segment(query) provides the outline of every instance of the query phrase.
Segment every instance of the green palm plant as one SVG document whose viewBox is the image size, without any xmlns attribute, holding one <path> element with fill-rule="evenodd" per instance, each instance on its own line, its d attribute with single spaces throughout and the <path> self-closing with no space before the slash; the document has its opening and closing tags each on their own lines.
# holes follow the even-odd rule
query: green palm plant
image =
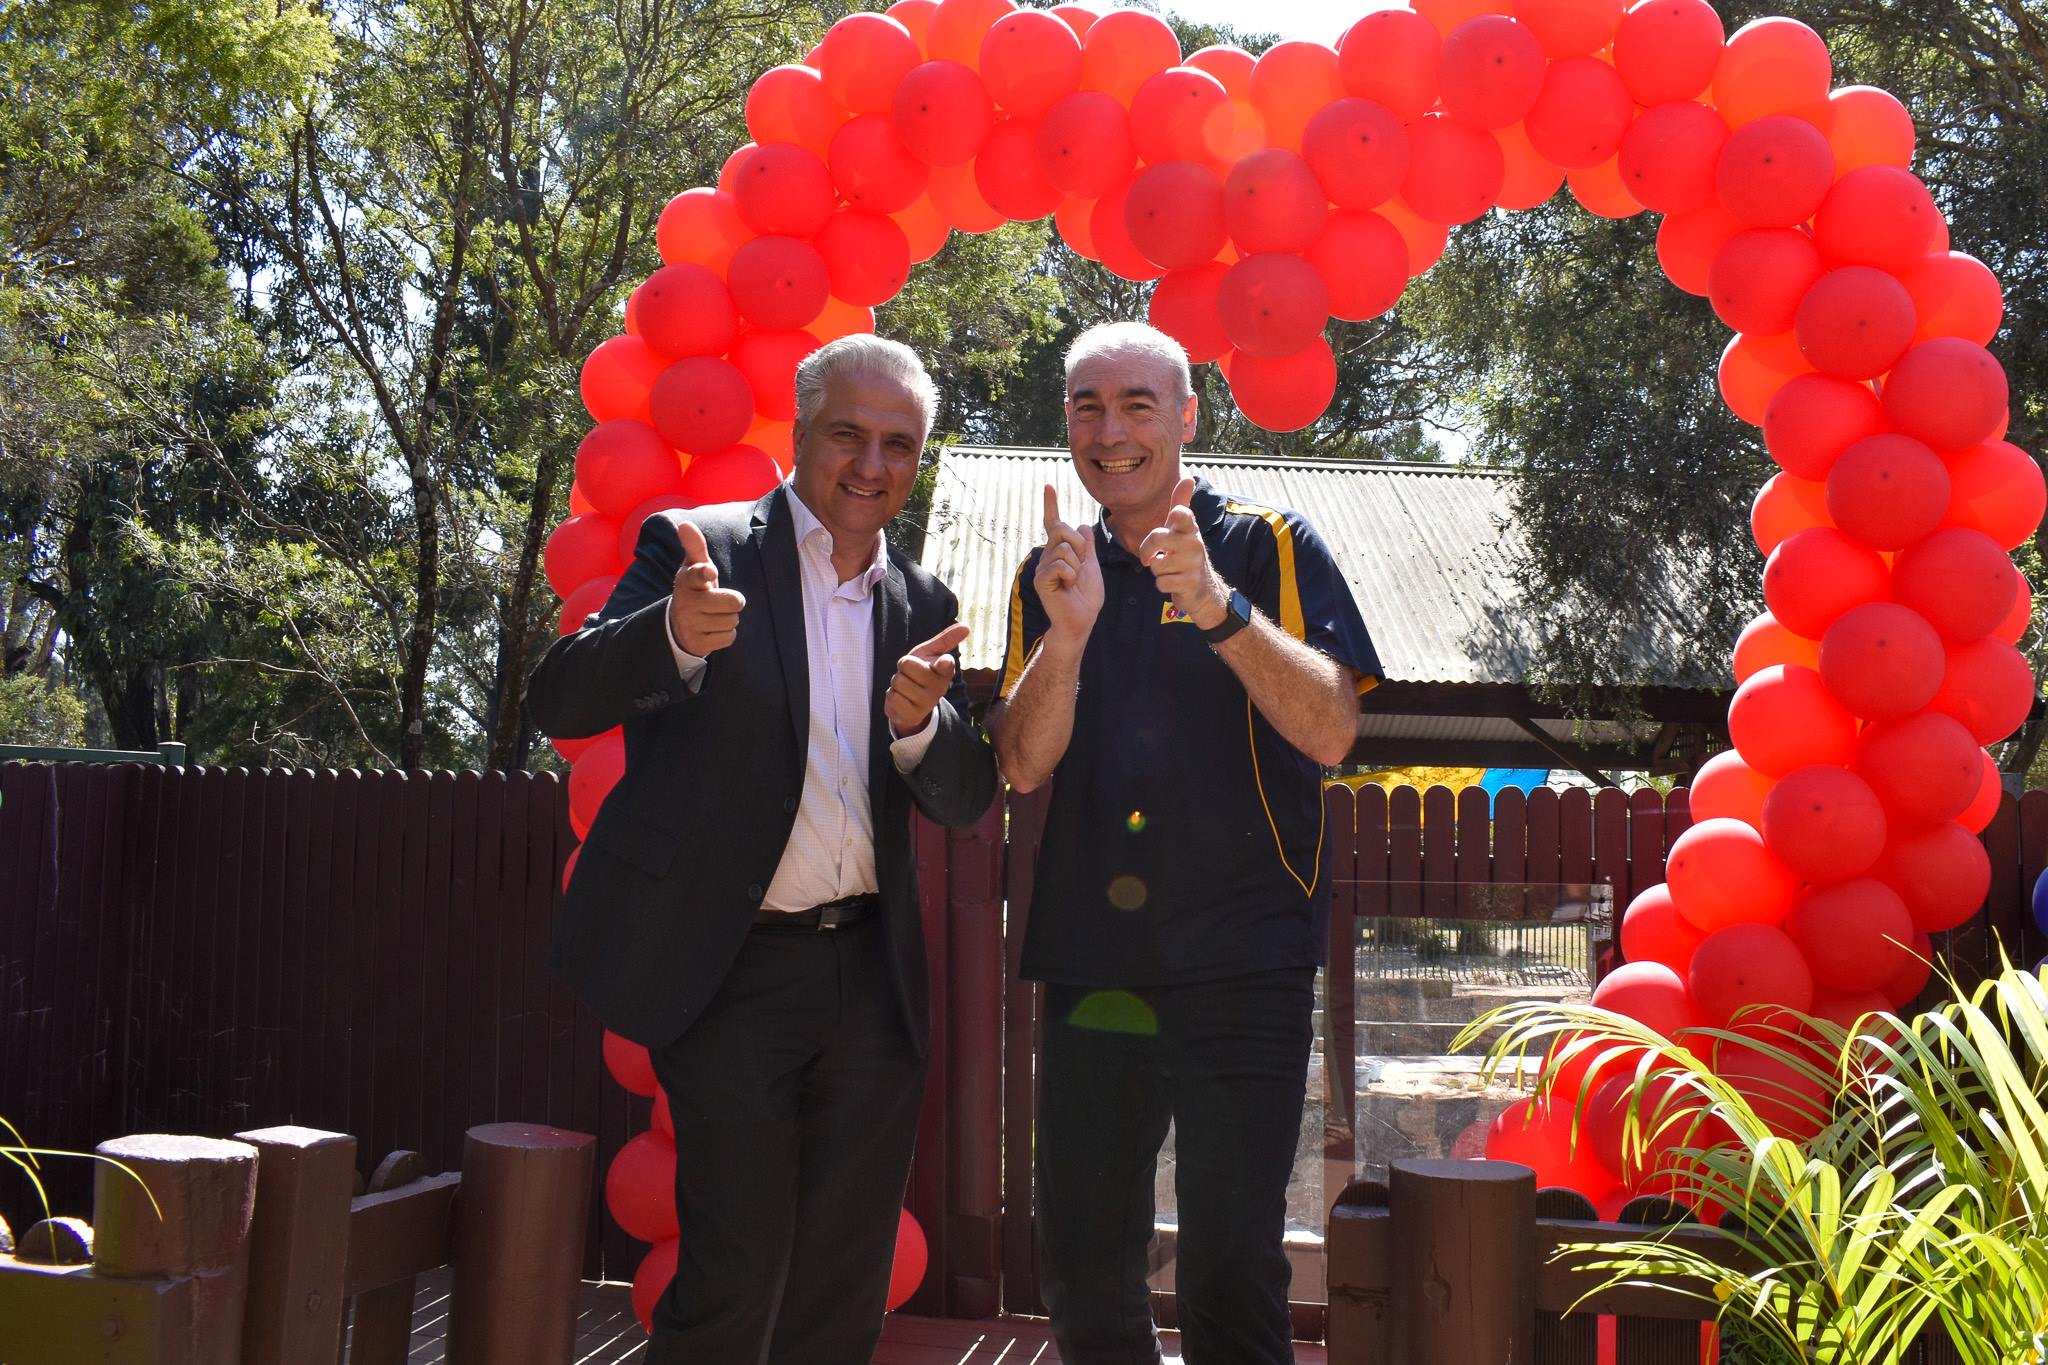
<svg viewBox="0 0 2048 1365">
<path fill-rule="evenodd" d="M 123 1172 L 136 1181 L 150 1201 L 152 1209 L 161 1217 L 161 1209 L 147 1185 L 131 1167 L 117 1159 L 99 1154 L 30 1146 L 16 1127 L 4 1117 L 0 1117 L 0 1160 L 12 1165 L 22 1172 L 35 1192 L 37 1203 L 47 1220 L 51 1215 L 48 1193 L 41 1178 L 40 1157 L 73 1157 L 103 1162 Z"/>
<path fill-rule="evenodd" d="M 1660 1236 L 1560 1248 L 1577 1268 L 1604 1277 L 1589 1294 L 1623 1284 L 1654 1283 L 1702 1298 L 1753 1359 L 1810 1365 L 1890 1365 L 1904 1358 L 1926 1325 L 1939 1321 L 1966 1365 L 2044 1365 L 2048 1360 L 2048 995 L 2039 976 L 2005 966 L 1971 990 L 1946 977 L 1950 999 L 1919 1015 L 1868 1014 L 1851 1028 L 1783 1010 L 1668 1040 L 1633 1019 L 1589 1006 L 1533 1003 L 1504 1006 L 1466 1028 L 1458 1047 L 1501 1029 L 1484 1065 L 1484 1080 L 1541 1055 L 1537 1085 L 1551 1090 L 1561 1073 L 1587 1068 L 1573 1105 L 1573 1141 L 1581 1140 L 1596 1080 L 1634 1067 L 1622 1129 L 1625 1163 L 1691 1207 L 1728 1211 L 1715 1228 L 1719 1255 Z M 1725 1076 L 1719 1060 L 1733 1047 L 1765 1061 L 1742 1089 Z"/>
</svg>

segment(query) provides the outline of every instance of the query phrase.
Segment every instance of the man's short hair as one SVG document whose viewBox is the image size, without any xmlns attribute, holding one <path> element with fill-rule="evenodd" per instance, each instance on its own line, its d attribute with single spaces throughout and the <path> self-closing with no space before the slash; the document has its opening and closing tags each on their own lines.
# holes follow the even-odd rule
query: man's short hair
<svg viewBox="0 0 2048 1365">
<path fill-rule="evenodd" d="M 1114 355 L 1137 355 L 1155 359 L 1169 367 L 1176 378 L 1177 388 L 1173 401 L 1184 402 L 1193 394 L 1188 357 L 1182 345 L 1171 336 L 1145 323 L 1117 322 L 1097 325 L 1086 330 L 1069 346 L 1064 363 L 1066 384 L 1070 393 L 1075 369 L 1090 360 Z"/>
<path fill-rule="evenodd" d="M 858 333 L 834 340 L 807 355 L 798 365 L 794 381 L 798 424 L 808 429 L 818 416 L 828 383 L 834 378 L 858 375 L 891 379 L 904 383 L 918 403 L 922 424 L 921 441 L 931 433 L 939 398 L 938 389 L 915 352 L 903 344 L 865 333 Z"/>
</svg>

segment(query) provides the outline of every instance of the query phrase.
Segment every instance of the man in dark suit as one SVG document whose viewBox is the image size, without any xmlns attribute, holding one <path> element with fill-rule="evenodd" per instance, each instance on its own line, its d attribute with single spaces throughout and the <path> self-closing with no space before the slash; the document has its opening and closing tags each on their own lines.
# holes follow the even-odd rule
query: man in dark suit
<svg viewBox="0 0 2048 1365">
<path fill-rule="evenodd" d="M 929 1020 L 926 969 L 909 843 L 912 805 L 947 826 L 977 820 L 997 790 L 993 750 L 972 722 L 955 652 L 967 633 L 950 592 L 883 540 L 913 485 L 937 394 L 909 349 L 863 335 L 821 347 L 798 368 L 794 476 L 760 501 L 649 518 L 630 568 L 601 612 L 550 650 L 529 682 L 530 713 L 547 734 L 581 738 L 623 724 L 627 768 L 593 821 L 554 936 L 554 963 L 611 1030 L 648 1046 L 674 1118 L 681 1245 L 676 1279 L 655 1309 L 650 1365 L 850 1365 L 870 1359 L 879 1331 L 922 1088 Z"/>
</svg>

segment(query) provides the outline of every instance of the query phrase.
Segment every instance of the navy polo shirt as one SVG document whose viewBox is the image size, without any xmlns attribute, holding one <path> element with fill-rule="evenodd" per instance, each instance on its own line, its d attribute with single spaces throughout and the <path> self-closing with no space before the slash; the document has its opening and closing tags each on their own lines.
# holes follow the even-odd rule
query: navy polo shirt
<svg viewBox="0 0 2048 1365">
<path fill-rule="evenodd" d="M 1130 552 L 1098 525 L 1095 534 L 1105 598 L 1082 657 L 1072 737 L 1054 775 L 1021 966 L 1025 977 L 1085 987 L 1142 987 L 1226 978 L 1266 969 L 1317 965 L 1323 956 L 1330 888 L 1319 874 L 1324 830 L 1320 767 L 1272 729 L 1230 669 Z M 1323 540 L 1298 513 L 1229 496 L 1198 480 L 1191 504 L 1215 570 L 1279 627 L 1361 674 L 1361 692 L 1378 681 L 1382 668 L 1347 584 Z M 1029 554 L 1014 579 L 999 697 L 1009 696 L 1048 623 L 1032 581 L 1041 549 Z"/>
</svg>

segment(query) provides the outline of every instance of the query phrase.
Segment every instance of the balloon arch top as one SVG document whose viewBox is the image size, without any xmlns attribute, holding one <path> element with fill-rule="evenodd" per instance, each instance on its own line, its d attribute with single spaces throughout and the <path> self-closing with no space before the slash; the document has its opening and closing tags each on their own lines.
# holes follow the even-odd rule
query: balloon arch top
<svg viewBox="0 0 2048 1365">
<path fill-rule="evenodd" d="M 570 516 L 550 538 L 545 564 L 569 630 L 606 599 L 650 511 L 758 496 L 790 466 L 794 367 L 817 344 L 861 330 L 950 235 L 1052 216 L 1069 248 L 1153 289 L 1149 316 L 1198 362 L 1217 360 L 1245 417 L 1274 431 L 1303 428 L 1325 412 L 1337 380 L 1325 324 L 1381 315 L 1441 255 L 1450 226 L 1569 192 L 1594 215 L 1660 214 L 1657 256 L 1674 286 L 1705 298 L 1734 334 L 1719 364 L 1720 393 L 1781 466 L 1753 508 L 1768 608 L 1736 645 L 1731 751 L 1709 762 L 1692 791 L 1693 826 L 1670 850 L 1669 881 L 1627 909 L 1622 966 L 1595 999 L 1669 1033 L 1775 1003 L 1842 1019 L 1912 998 L 1926 978 L 1927 935 L 1959 925 L 1982 903 L 1990 873 L 1978 839 L 2000 791 L 1986 745 L 2011 734 L 2032 704 L 2035 680 L 2016 646 L 2030 622 L 2031 592 L 2007 556 L 2041 521 L 2043 483 L 2034 459 L 2005 441 L 2007 378 L 1987 348 L 2003 315 L 2000 285 L 1982 263 L 1950 249 L 1945 220 L 1911 167 L 1915 127 L 1899 101 L 1875 87 L 1834 88 L 1826 43 L 1796 20 L 1763 18 L 1730 35 L 1705 0 L 1431 0 L 1363 15 L 1334 46 L 1285 41 L 1258 57 L 1222 46 L 1184 55 L 1168 25 L 1150 12 L 1015 8 L 1008 0 L 901 0 L 887 11 L 842 18 L 803 63 L 764 72 L 745 102 L 750 135 L 711 188 L 687 189 L 666 205 L 655 230 L 663 266 L 633 293 L 622 333 L 592 352 L 580 383 L 595 426 L 578 451 Z M 1611 1200 L 1641 1181 L 1557 1152 L 1558 1125 L 1539 1099 L 1535 1122 L 1495 1128 L 1494 1149 L 1537 1162 L 1545 1177 Z M 624 764 L 617 732 L 563 747 L 579 835 Z M 1769 1071 L 1731 1052 L 1724 1074 Z"/>
</svg>

